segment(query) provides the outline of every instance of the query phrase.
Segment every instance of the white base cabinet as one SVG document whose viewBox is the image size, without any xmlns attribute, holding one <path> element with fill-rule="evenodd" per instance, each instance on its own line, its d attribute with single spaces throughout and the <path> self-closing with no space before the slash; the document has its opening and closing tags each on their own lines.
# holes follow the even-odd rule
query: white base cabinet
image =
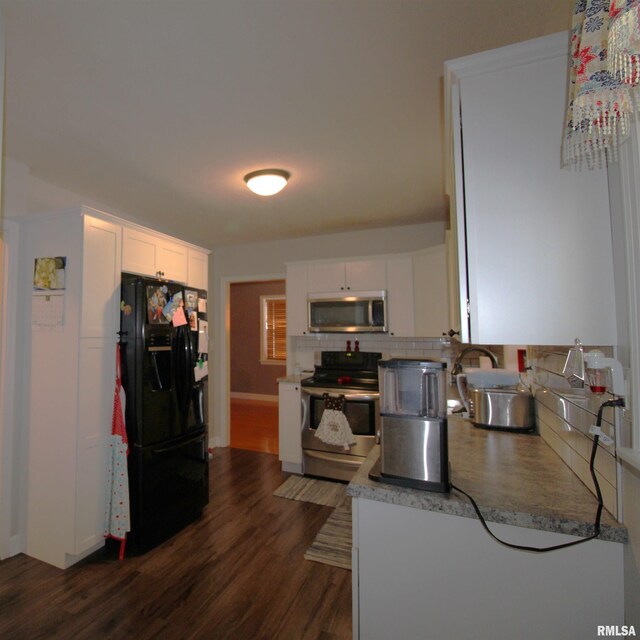
<svg viewBox="0 0 640 640">
<path fill-rule="evenodd" d="M 614 297 L 612 247 L 606 170 L 576 171 L 560 168 L 566 101 L 568 40 L 566 32 L 447 62 L 445 66 L 448 136 L 451 141 L 453 169 L 448 186 L 456 219 L 451 226 L 458 234 L 463 341 L 484 344 L 568 345 L 578 336 L 585 344 L 614 345 L 617 337 Z"/>
<path fill-rule="evenodd" d="M 498 640 L 539 640 L 543 638 L 597 638 L 598 625 L 624 625 L 623 544 L 596 540 L 566 549 L 541 554 L 514 550 L 500 545 L 487 535 L 478 520 L 358 498 L 353 500 L 353 581 L 354 637 L 363 640 L 413 639 Z M 491 529 L 500 537 L 516 544 L 547 546 L 574 540 L 569 536 L 490 522 Z"/>
<path fill-rule="evenodd" d="M 302 473 L 302 452 L 301 435 L 302 419 L 301 388 L 298 382 L 279 381 L 279 459 L 282 463 L 283 471 L 294 473 Z"/>
</svg>

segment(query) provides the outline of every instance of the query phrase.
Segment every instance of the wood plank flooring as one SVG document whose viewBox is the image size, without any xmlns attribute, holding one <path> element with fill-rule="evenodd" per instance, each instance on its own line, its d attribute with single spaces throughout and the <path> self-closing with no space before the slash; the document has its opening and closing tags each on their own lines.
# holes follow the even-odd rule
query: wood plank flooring
<svg viewBox="0 0 640 640">
<path fill-rule="evenodd" d="M 278 402 L 232 398 L 230 402 L 231 406 L 230 415 L 230 446 L 234 448 L 278 454 Z"/>
<path fill-rule="evenodd" d="M 214 450 L 211 465 L 211 500 L 201 519 L 164 544 L 142 556 L 118 561 L 114 552 L 101 552 L 65 572 L 22 555 L 0 562 L 0 636 L 3 640 L 70 639 L 87 640 L 116 639 L 120 640 L 233 639 L 335 640 L 351 638 L 351 571 L 304 560 L 303 555 L 332 510 L 328 507 L 274 497 L 272 493 L 285 478 L 275 455 L 226 448 Z"/>
</svg>

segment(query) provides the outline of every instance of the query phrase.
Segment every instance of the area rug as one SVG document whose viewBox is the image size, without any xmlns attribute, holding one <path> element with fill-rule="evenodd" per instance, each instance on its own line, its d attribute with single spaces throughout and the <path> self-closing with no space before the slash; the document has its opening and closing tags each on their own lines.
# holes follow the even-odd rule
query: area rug
<svg viewBox="0 0 640 640">
<path fill-rule="evenodd" d="M 292 475 L 275 491 L 274 495 L 290 499 L 334 507 L 333 511 L 318 533 L 312 544 L 303 555 L 305 559 L 346 569 L 351 570 L 352 533 L 351 516 L 351 498 L 346 493 L 346 485 L 339 483 Z"/>
<path fill-rule="evenodd" d="M 322 480 L 296 475 L 291 475 L 274 493 L 276 496 L 304 502 L 309 502 L 325 506 L 336 507 L 339 505 L 346 495 L 346 485 L 340 483 Z"/>
</svg>

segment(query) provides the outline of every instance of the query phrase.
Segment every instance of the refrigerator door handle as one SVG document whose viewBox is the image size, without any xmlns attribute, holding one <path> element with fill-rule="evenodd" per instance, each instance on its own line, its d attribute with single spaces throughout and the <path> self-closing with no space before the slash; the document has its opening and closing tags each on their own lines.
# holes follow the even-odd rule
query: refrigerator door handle
<svg viewBox="0 0 640 640">
<path fill-rule="evenodd" d="M 185 339 L 185 331 L 183 326 L 180 326 L 175 329 L 173 346 L 174 364 L 174 376 L 177 402 L 180 414 L 186 419 L 186 412 L 188 408 L 189 395 L 191 390 L 188 377 L 184 378 L 187 374 L 188 348 Z"/>
</svg>

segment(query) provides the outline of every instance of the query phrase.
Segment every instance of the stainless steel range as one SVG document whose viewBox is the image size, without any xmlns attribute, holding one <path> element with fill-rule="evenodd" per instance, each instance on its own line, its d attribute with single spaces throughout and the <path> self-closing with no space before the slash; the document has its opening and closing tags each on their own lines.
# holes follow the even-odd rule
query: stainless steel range
<svg viewBox="0 0 640 640">
<path fill-rule="evenodd" d="M 303 407 L 302 434 L 303 460 L 304 474 L 308 475 L 346 481 L 351 479 L 374 445 L 379 428 L 379 407 L 378 362 L 381 358 L 381 353 L 362 352 L 326 351 L 321 353 L 321 364 L 315 367 L 314 375 L 301 381 Z M 324 443 L 316 433 L 325 412 L 326 393 L 331 398 L 344 397 L 344 413 L 356 442 L 347 447 Z"/>
</svg>

